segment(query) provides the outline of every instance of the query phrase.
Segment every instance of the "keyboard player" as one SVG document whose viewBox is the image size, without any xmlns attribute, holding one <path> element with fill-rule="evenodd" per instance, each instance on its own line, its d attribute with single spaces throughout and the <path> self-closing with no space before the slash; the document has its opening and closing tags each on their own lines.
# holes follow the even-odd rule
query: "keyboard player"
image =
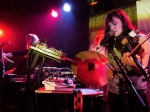
<svg viewBox="0 0 150 112">
<path fill-rule="evenodd" d="M 35 46 L 38 42 L 39 44 L 39 39 L 37 35 L 33 34 L 28 34 L 26 37 L 26 49 L 22 50 L 23 51 L 19 51 L 8 53 L 3 53 L 3 56 L 6 57 L 19 57 L 17 56 L 22 57 L 22 59 L 16 66 L 11 69 L 6 71 L 5 74 L 11 74 L 16 73 L 14 74 L 19 74 L 23 75 L 26 74 L 26 65 L 27 53 L 30 46 Z"/>
</svg>

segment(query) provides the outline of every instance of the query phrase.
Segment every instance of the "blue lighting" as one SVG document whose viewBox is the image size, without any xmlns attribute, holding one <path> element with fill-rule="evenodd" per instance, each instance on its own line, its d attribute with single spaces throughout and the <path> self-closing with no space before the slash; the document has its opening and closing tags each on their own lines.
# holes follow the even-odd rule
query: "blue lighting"
<svg viewBox="0 0 150 112">
<path fill-rule="evenodd" d="M 64 11 L 69 12 L 71 9 L 70 5 L 67 3 L 65 3 L 63 7 Z"/>
</svg>

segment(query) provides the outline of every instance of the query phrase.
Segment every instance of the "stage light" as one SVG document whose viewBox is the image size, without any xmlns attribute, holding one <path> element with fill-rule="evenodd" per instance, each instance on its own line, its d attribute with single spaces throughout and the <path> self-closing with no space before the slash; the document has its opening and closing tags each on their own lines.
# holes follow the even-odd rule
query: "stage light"
<svg viewBox="0 0 150 112">
<path fill-rule="evenodd" d="M 67 3 L 65 3 L 63 7 L 63 9 L 67 12 L 69 12 L 71 9 L 70 5 Z"/>
<path fill-rule="evenodd" d="M 0 34 L 1 36 L 2 32 L 0 29 Z"/>
<path fill-rule="evenodd" d="M 94 5 L 98 3 L 98 0 L 88 0 L 88 1 L 90 5 Z"/>
<path fill-rule="evenodd" d="M 3 37 L 4 37 L 5 32 L 3 31 L 5 30 L 0 29 L 0 38 Z"/>
<path fill-rule="evenodd" d="M 58 18 L 58 14 L 57 11 L 53 10 L 52 9 L 51 15 L 56 18 L 57 16 Z"/>
</svg>

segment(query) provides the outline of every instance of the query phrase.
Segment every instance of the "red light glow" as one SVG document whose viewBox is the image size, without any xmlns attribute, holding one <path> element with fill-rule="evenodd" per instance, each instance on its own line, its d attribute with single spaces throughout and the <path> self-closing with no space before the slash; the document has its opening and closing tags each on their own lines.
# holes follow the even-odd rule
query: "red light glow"
<svg viewBox="0 0 150 112">
<path fill-rule="evenodd" d="M 4 34 L 4 30 L 0 29 L 0 38 L 4 37 L 5 33 Z"/>
</svg>

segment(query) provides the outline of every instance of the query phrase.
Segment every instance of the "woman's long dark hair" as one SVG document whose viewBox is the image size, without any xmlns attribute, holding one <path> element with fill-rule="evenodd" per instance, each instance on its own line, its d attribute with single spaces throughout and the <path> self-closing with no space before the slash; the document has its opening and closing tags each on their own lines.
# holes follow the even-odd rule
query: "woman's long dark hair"
<svg viewBox="0 0 150 112">
<path fill-rule="evenodd" d="M 105 36 L 110 30 L 109 25 L 108 27 L 108 23 L 113 21 L 113 17 L 116 17 L 121 20 L 123 27 L 123 32 L 121 33 L 127 32 L 125 31 L 130 31 L 135 29 L 134 25 L 131 23 L 130 19 L 125 12 L 121 9 L 115 9 L 117 10 L 112 10 L 112 11 L 108 13 L 105 19 L 105 25 L 104 38 Z"/>
</svg>

